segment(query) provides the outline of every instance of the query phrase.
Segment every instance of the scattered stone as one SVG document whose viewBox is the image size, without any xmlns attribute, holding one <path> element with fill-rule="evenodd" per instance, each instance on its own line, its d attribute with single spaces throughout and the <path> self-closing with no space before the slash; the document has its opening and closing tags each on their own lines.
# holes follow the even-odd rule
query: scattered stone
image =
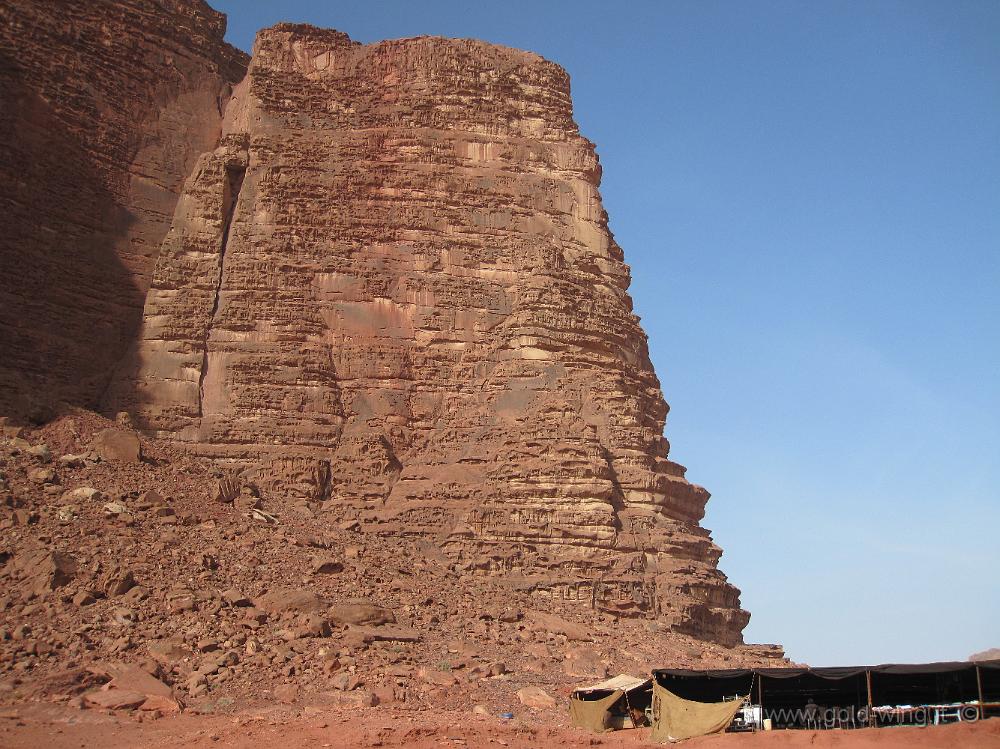
<svg viewBox="0 0 1000 749">
<path fill-rule="evenodd" d="M 564 672 L 569 676 L 585 678 L 603 678 L 608 675 L 610 664 L 603 659 L 600 653 L 594 648 L 579 646 L 567 650 L 564 658 L 563 667 Z"/>
<path fill-rule="evenodd" d="M 62 499 L 68 501 L 79 501 L 81 502 L 100 501 L 104 495 L 100 491 L 92 487 L 86 486 L 76 488 L 68 491 L 63 494 Z"/>
<path fill-rule="evenodd" d="M 350 625 L 349 632 L 362 632 L 374 642 L 401 642 L 414 643 L 422 641 L 424 635 L 421 631 L 411 628 L 396 626 L 358 627 L 354 625 Z"/>
<path fill-rule="evenodd" d="M 253 509 L 250 514 L 251 517 L 256 520 L 262 521 L 268 524 L 277 524 L 278 520 L 276 516 L 259 509 Z"/>
<path fill-rule="evenodd" d="M 72 504 L 58 508 L 56 514 L 57 520 L 63 524 L 73 523 L 79 516 L 78 508 Z"/>
<path fill-rule="evenodd" d="M 236 607 L 249 607 L 252 605 L 250 599 L 245 596 L 236 589 L 231 587 L 222 593 L 222 599 L 231 606 Z"/>
<path fill-rule="evenodd" d="M 119 607 L 112 610 L 112 618 L 115 623 L 124 626 L 131 626 L 135 624 L 137 619 L 135 611 L 129 608 Z"/>
<path fill-rule="evenodd" d="M 51 451 L 46 444 L 41 443 L 28 449 L 24 452 L 43 463 L 47 463 L 51 461 L 52 457 Z"/>
<path fill-rule="evenodd" d="M 335 693 L 335 699 L 341 706 L 356 708 L 364 708 L 373 707 L 379 704 L 377 696 L 373 692 L 359 689 L 351 691 Z"/>
<path fill-rule="evenodd" d="M 253 496 L 255 495 L 242 493 L 234 499 L 234 507 L 240 510 L 245 511 L 260 510 L 263 506 L 259 497 Z"/>
<path fill-rule="evenodd" d="M 58 483 L 58 477 L 56 473 L 52 468 L 45 467 L 33 469 L 28 472 L 28 479 L 33 483 L 40 485 L 49 485 Z"/>
</svg>

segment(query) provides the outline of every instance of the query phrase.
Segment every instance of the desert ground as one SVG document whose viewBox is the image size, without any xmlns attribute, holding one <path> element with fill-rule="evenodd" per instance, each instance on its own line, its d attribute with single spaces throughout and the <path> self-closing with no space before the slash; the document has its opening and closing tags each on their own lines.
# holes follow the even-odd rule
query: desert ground
<svg viewBox="0 0 1000 749">
<path fill-rule="evenodd" d="M 99 747 L 103 749 L 198 747 L 280 747 L 297 748 L 381 747 L 507 747 L 514 749 L 541 747 L 650 747 L 649 728 L 596 735 L 572 728 L 563 712 L 518 711 L 512 720 L 455 711 L 404 710 L 397 707 L 349 710 L 319 706 L 290 707 L 261 705 L 215 715 L 188 714 L 143 721 L 110 713 L 39 703 L 5 709 L 0 716 L 0 745 L 6 749 L 33 749 L 44 746 L 59 749 Z M 974 723 L 921 728 L 891 728 L 844 731 L 779 731 L 750 734 L 725 734 L 682 741 L 683 747 L 723 749 L 747 748 L 927 749 L 950 746 L 971 749 L 1000 746 L 1000 719 Z"/>
</svg>

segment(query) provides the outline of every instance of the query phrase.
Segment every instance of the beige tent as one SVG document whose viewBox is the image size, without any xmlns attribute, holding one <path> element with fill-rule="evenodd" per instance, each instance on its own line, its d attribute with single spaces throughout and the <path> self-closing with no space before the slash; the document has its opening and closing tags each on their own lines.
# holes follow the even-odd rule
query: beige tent
<svg viewBox="0 0 1000 749">
<path fill-rule="evenodd" d="M 574 690 L 570 702 L 571 723 L 575 726 L 598 732 L 634 727 L 631 710 L 643 712 L 651 697 L 651 680 L 622 674 L 608 680 Z"/>
<path fill-rule="evenodd" d="M 697 702 L 680 698 L 654 681 L 653 686 L 653 728 L 650 739 L 657 742 L 671 742 L 699 736 L 724 732 L 743 705 L 743 700 L 739 699 L 714 703 Z"/>
</svg>

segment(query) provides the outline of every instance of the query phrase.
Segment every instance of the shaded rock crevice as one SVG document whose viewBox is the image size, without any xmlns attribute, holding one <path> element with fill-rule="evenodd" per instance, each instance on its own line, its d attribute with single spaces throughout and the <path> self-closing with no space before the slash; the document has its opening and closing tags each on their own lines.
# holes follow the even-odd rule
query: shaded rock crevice
<svg viewBox="0 0 1000 749">
<path fill-rule="evenodd" d="M 244 76 L 249 58 L 224 42 L 225 18 L 200 0 L 174 0 L 152 3 L 141 0 L 7 0 L 0 5 L 0 208 L 6 220 L 0 243 L 0 413 L 44 417 L 58 401 L 95 408 L 109 386 L 109 375 L 138 332 L 146 290 L 183 183 L 201 153 L 214 147 L 219 137 L 227 87 Z"/>
</svg>

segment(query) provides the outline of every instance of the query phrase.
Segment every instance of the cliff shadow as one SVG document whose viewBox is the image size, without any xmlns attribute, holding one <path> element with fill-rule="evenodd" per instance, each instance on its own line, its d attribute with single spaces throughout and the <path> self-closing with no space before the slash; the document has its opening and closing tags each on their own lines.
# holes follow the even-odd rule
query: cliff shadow
<svg viewBox="0 0 1000 749">
<path fill-rule="evenodd" d="M 3 215 L 3 229 L 0 233 L 0 414 L 43 422 L 57 413 L 61 403 L 95 409 L 118 360 L 138 332 L 144 296 L 129 268 L 124 265 L 117 251 L 133 220 L 110 186 L 125 194 L 129 184 L 127 170 L 109 160 L 101 163 L 55 108 L 26 83 L 15 61 L 0 54 L 0 209 Z M 99 121 L 87 124 L 96 129 L 102 125 Z M 70 100 L 64 107 L 80 104 Z"/>
</svg>

